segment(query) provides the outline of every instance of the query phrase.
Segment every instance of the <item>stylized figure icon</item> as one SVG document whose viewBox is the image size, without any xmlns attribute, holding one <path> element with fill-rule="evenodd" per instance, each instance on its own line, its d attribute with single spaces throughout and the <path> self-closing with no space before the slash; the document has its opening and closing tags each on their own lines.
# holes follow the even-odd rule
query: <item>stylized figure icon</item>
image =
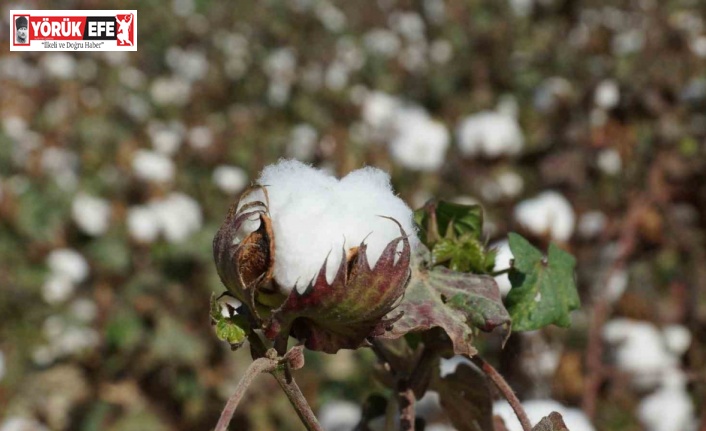
<svg viewBox="0 0 706 431">
<path fill-rule="evenodd" d="M 28 21 L 27 17 L 23 16 L 19 16 L 15 21 L 16 30 L 15 41 L 16 44 L 29 44 L 28 37 Z"/>
<path fill-rule="evenodd" d="M 134 46 L 130 40 L 129 35 L 129 31 L 133 16 L 129 13 L 124 20 L 116 19 L 118 24 L 118 33 L 117 37 L 120 42 L 120 45 L 124 45 L 129 44 L 127 45 Z"/>
</svg>

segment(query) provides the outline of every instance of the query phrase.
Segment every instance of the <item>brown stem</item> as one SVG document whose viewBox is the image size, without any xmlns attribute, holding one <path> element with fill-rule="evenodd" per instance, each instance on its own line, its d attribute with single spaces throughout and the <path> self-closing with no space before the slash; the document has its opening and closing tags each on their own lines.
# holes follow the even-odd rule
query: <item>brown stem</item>
<svg viewBox="0 0 706 431">
<path fill-rule="evenodd" d="M 323 431 L 323 430 L 306 399 L 293 378 L 287 378 L 284 369 L 280 367 L 270 373 L 275 377 L 275 378 L 288 397 L 290 402 L 295 409 L 300 419 L 308 431 Z"/>
<path fill-rule="evenodd" d="M 398 383 L 398 398 L 400 417 L 400 431 L 414 431 L 415 427 L 415 401 L 416 401 L 414 393 L 407 379 L 401 379 Z"/>
<path fill-rule="evenodd" d="M 521 424 L 524 431 L 531 431 L 532 427 L 531 423 L 521 403 L 510 386 L 494 367 L 484 360 L 479 356 L 477 355 L 470 358 L 488 377 L 495 385 L 511 406 Z"/>
<path fill-rule="evenodd" d="M 229 424 L 241 399 L 248 388 L 255 378 L 260 374 L 264 372 L 269 372 L 273 370 L 277 367 L 277 361 L 267 358 L 258 358 L 249 366 L 240 382 L 238 384 L 235 391 L 228 401 L 222 412 L 215 431 L 226 431 Z"/>
</svg>

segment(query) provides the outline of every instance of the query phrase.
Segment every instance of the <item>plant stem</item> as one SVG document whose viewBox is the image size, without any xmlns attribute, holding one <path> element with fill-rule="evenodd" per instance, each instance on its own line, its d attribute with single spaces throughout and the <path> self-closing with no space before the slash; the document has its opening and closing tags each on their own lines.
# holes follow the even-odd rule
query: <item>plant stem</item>
<svg viewBox="0 0 706 431">
<path fill-rule="evenodd" d="M 521 403 L 507 382 L 494 367 L 484 360 L 480 356 L 477 355 L 470 358 L 488 377 L 495 385 L 511 406 L 521 424 L 524 431 L 532 431 L 532 425 Z"/>
<path fill-rule="evenodd" d="M 222 412 L 215 431 L 226 431 L 229 424 L 241 399 L 248 388 L 255 378 L 260 374 L 264 372 L 269 372 L 273 370 L 277 367 L 277 362 L 268 358 L 258 358 L 249 366 L 240 382 L 238 384 L 235 391 L 228 401 Z"/>
<path fill-rule="evenodd" d="M 407 379 L 402 379 L 398 381 L 398 398 L 400 417 L 400 431 L 414 431 L 415 427 L 415 401 L 416 401 L 414 393 Z"/>
<path fill-rule="evenodd" d="M 300 419 L 308 431 L 323 431 L 323 430 L 306 399 L 293 378 L 287 379 L 285 371 L 280 367 L 270 372 L 275 378 L 288 397 L 290 402 L 295 409 Z"/>
</svg>

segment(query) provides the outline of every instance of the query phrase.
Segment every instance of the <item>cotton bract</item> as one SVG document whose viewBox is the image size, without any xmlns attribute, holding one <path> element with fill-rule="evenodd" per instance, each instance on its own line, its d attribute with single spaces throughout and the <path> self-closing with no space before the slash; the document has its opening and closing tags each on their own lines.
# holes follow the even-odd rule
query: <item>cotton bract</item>
<svg viewBox="0 0 706 431">
<path fill-rule="evenodd" d="M 229 294 L 243 303 L 243 313 L 249 313 L 268 338 L 283 343 L 292 335 L 310 349 L 332 353 L 342 349 L 354 349 L 368 344 L 370 338 L 382 335 L 399 316 L 390 315 L 399 302 L 409 280 L 412 251 L 417 244 L 411 210 L 392 192 L 389 176 L 380 170 L 369 168 L 360 169 L 339 180 L 325 171 L 315 169 L 298 161 L 282 161 L 264 169 L 255 185 L 234 204 L 214 239 L 213 248 L 218 273 Z"/>
</svg>

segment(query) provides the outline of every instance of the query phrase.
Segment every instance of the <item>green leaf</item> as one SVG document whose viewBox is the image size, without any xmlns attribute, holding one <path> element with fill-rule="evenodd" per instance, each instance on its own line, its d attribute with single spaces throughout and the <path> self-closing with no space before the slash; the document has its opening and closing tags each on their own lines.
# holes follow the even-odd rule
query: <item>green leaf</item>
<svg viewBox="0 0 706 431">
<path fill-rule="evenodd" d="M 222 340 L 227 342 L 232 345 L 238 345 L 242 344 L 245 340 L 246 336 L 244 329 L 234 322 L 230 321 L 230 319 L 223 318 L 216 323 L 216 334 L 218 338 Z"/>
<path fill-rule="evenodd" d="M 493 278 L 488 276 L 456 272 L 441 266 L 429 269 L 430 253 L 425 247 L 420 245 L 412 263 L 412 274 L 403 299 L 399 306 L 388 315 L 390 319 L 401 316 L 383 337 L 396 338 L 411 332 L 425 331 L 437 327 L 442 328 L 450 338 L 456 354 L 474 355 L 476 351 L 473 345 L 475 327 L 488 332 L 499 326 L 510 324 L 510 317 L 502 302 L 499 290 Z"/>
<path fill-rule="evenodd" d="M 455 236 L 461 236 L 467 234 L 478 240 L 482 234 L 483 218 L 482 208 L 478 205 L 465 205 L 442 201 L 431 202 L 415 212 L 415 220 L 420 227 L 420 236 L 422 240 L 427 246 L 431 247 L 445 235 L 451 233 Z"/>
<path fill-rule="evenodd" d="M 443 264 L 453 271 L 462 272 L 470 272 L 478 274 L 489 273 L 493 271 L 495 256 L 495 251 L 486 252 L 485 247 L 475 238 L 470 235 L 466 234 L 457 239 L 450 239 L 444 238 L 434 245 L 432 252 L 432 261 L 434 265 Z"/>
<path fill-rule="evenodd" d="M 546 258 L 541 252 L 520 235 L 513 233 L 509 233 L 509 245 L 514 257 L 514 262 L 509 274 L 512 287 L 506 299 L 506 304 L 513 321 L 513 329 L 517 331 L 535 330 L 551 324 L 566 327 L 571 325 L 570 312 L 580 307 L 580 302 L 574 278 L 575 259 L 572 255 L 551 244 Z"/>
<path fill-rule="evenodd" d="M 431 388 L 439 393 L 440 402 L 447 414 L 453 426 L 460 431 L 493 431 L 492 396 L 486 377 L 480 371 L 462 363 L 457 368 L 455 372 L 442 378 L 438 376 L 432 381 Z"/>
</svg>

